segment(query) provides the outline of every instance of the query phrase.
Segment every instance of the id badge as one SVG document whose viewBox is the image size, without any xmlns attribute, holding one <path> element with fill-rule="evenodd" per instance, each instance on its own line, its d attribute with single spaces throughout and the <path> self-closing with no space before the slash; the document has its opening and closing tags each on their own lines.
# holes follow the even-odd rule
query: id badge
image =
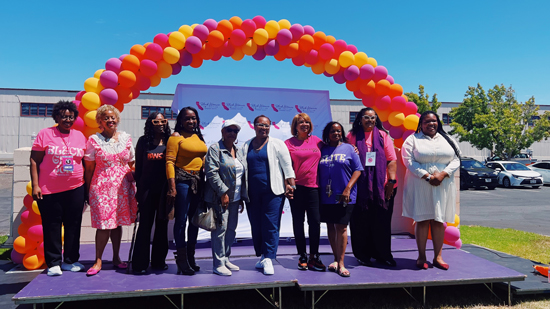
<svg viewBox="0 0 550 309">
<path fill-rule="evenodd" d="M 72 173 L 74 171 L 73 156 L 61 156 L 61 158 L 63 165 L 63 171 L 68 173 Z"/>
<path fill-rule="evenodd" d="M 331 179 L 329 179 L 328 184 L 326 186 L 326 193 L 327 197 L 330 197 L 332 194 L 331 183 Z"/>
<path fill-rule="evenodd" d="M 376 160 L 376 152 L 367 152 L 366 155 L 365 166 L 375 166 Z"/>
</svg>

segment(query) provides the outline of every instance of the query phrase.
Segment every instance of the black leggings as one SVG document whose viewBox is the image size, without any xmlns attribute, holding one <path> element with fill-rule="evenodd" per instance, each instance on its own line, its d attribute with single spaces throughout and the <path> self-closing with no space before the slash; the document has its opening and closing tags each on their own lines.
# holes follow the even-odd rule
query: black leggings
<svg viewBox="0 0 550 309">
<path fill-rule="evenodd" d="M 289 200 L 291 209 L 293 224 L 293 228 L 298 254 L 306 254 L 306 242 L 304 228 L 305 213 L 307 213 L 309 233 L 310 254 L 317 254 L 319 249 L 320 229 L 319 196 L 318 188 L 314 188 L 298 185 L 294 193 L 294 199 Z"/>
<path fill-rule="evenodd" d="M 37 200 L 42 219 L 45 261 L 48 267 L 60 266 L 62 262 L 62 255 L 65 263 L 72 264 L 79 261 L 79 252 L 82 216 L 84 204 L 84 185 L 74 189 L 62 192 L 44 195 L 42 200 Z M 61 230 L 64 225 L 64 246 L 62 243 Z"/>
</svg>

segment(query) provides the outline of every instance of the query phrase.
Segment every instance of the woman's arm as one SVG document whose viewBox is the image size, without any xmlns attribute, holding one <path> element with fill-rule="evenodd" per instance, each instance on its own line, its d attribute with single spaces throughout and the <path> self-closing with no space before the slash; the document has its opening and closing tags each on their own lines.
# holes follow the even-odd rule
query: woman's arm
<svg viewBox="0 0 550 309">
<path fill-rule="evenodd" d="M 350 198 L 351 190 L 355 185 L 361 174 L 361 171 L 354 171 L 350 179 L 341 196 L 339 201 L 340 203 L 344 202 L 348 203 L 350 202 Z"/>
<path fill-rule="evenodd" d="M 34 200 L 42 200 L 42 193 L 40 188 L 38 178 L 39 180 L 39 167 L 42 162 L 45 155 L 45 151 L 36 151 L 32 150 L 30 158 L 30 171 L 32 190 L 32 196 Z"/>
<path fill-rule="evenodd" d="M 138 140 L 136 147 L 135 164 L 135 173 L 134 177 L 136 181 L 137 183 L 141 177 L 143 172 L 143 168 L 145 149 L 145 139 L 141 136 Z"/>
<path fill-rule="evenodd" d="M 88 196 L 90 192 L 90 187 L 93 176 L 95 169 L 96 164 L 95 161 L 85 160 L 83 160 L 85 169 L 84 176 L 87 194 Z M 89 201 L 89 197 L 87 196 L 86 195 L 86 201 Z"/>
<path fill-rule="evenodd" d="M 281 141 L 277 141 L 276 147 L 276 151 L 278 156 L 280 166 L 283 172 L 285 180 L 285 194 L 289 199 L 293 199 L 293 196 L 295 184 L 295 174 L 292 165 L 292 160 L 289 151 L 285 143 Z"/>
<path fill-rule="evenodd" d="M 222 197 L 222 206 L 224 203 L 223 197 L 225 194 L 227 204 L 229 203 L 229 199 L 226 193 L 229 189 L 229 188 L 222 180 L 219 173 L 220 169 L 220 159 L 219 161 L 220 154 L 220 150 L 217 144 L 212 144 L 209 148 L 207 153 L 205 157 L 205 172 L 208 183 L 213 189 L 218 197 Z"/>
<path fill-rule="evenodd" d="M 168 205 L 172 205 L 175 200 L 176 195 L 175 172 L 175 166 L 179 145 L 179 136 L 174 136 L 175 132 L 169 139 L 167 143 L 166 158 L 166 173 L 168 181 L 168 186 L 167 199 L 166 201 Z"/>
</svg>

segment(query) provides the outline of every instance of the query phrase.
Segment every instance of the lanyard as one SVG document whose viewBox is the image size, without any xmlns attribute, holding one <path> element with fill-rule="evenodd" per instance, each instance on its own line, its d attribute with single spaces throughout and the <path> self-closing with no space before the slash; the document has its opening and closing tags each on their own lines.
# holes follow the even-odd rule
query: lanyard
<svg viewBox="0 0 550 309">
<path fill-rule="evenodd" d="M 70 148 L 69 150 L 70 140 L 71 130 L 69 130 L 68 137 L 68 142 L 65 142 L 64 138 L 63 137 L 63 133 L 58 129 L 60 128 L 57 128 L 60 134 L 60 137 L 63 142 L 65 145 L 68 153 L 70 154 Z"/>
</svg>

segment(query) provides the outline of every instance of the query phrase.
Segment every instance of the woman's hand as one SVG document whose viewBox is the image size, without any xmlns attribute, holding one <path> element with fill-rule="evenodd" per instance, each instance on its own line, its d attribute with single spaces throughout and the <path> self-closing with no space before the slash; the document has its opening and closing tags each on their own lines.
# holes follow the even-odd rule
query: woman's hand
<svg viewBox="0 0 550 309">
<path fill-rule="evenodd" d="M 393 196 L 394 190 L 394 184 L 390 182 L 387 182 L 385 185 L 385 199 L 388 200 Z"/>
<path fill-rule="evenodd" d="M 438 186 L 442 183 L 443 179 L 447 176 L 447 174 L 442 172 L 434 172 L 429 182 L 432 186 Z"/>
<path fill-rule="evenodd" d="M 224 210 L 228 208 L 229 202 L 229 198 L 227 194 L 228 193 L 224 193 L 221 197 L 221 206 L 222 206 Z"/>
<path fill-rule="evenodd" d="M 40 187 L 38 185 L 34 185 L 36 186 L 33 186 L 32 194 L 33 200 L 42 200 L 43 197 L 42 194 Z"/>
<path fill-rule="evenodd" d="M 294 191 L 294 190 L 291 185 L 287 184 L 286 186 L 285 195 L 288 199 L 293 199 Z"/>
<path fill-rule="evenodd" d="M 239 202 L 239 213 L 243 213 L 245 208 L 244 205 L 244 201 L 241 199 Z"/>
<path fill-rule="evenodd" d="M 176 191 L 174 188 L 169 188 L 167 192 L 166 202 L 168 206 L 169 204 L 170 206 L 174 204 L 177 192 Z"/>
<path fill-rule="evenodd" d="M 339 203 L 346 203 L 346 204 L 350 202 L 350 198 L 351 188 L 348 187 L 347 186 L 341 195 L 339 201 Z"/>
</svg>

